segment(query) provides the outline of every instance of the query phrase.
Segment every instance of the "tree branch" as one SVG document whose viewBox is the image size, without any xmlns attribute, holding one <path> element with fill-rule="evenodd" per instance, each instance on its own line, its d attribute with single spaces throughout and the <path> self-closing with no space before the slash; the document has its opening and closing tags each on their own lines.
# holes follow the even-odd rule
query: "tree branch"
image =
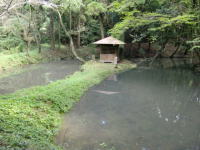
<svg viewBox="0 0 200 150">
<path fill-rule="evenodd" d="M 60 23 L 67 37 L 69 38 L 70 42 L 70 47 L 73 54 L 76 58 L 77 59 L 82 62 L 85 62 L 85 60 L 84 60 L 78 56 L 75 50 L 75 49 L 72 37 L 71 36 L 65 27 L 63 23 L 61 14 L 58 9 L 58 6 L 55 4 L 49 2 L 43 1 L 35 1 L 29 0 L 24 2 L 23 2 L 15 4 L 16 5 L 11 6 L 6 10 L 8 11 L 4 11 L 0 16 L 1 17 L 2 17 L 8 13 L 8 12 L 21 7 L 26 4 L 33 5 L 42 5 L 53 10 L 58 13 Z M 11 2 L 10 5 L 12 4 Z"/>
</svg>

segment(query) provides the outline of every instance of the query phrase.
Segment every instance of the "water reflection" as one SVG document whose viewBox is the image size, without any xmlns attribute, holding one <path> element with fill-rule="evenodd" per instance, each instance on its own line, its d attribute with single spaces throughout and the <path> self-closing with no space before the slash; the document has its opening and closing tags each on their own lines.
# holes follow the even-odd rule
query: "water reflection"
<svg viewBox="0 0 200 150">
<path fill-rule="evenodd" d="M 22 69 L 22 73 L 21 73 L 4 78 L 0 79 L 0 94 L 12 93 L 13 92 L 20 89 L 27 88 L 33 86 L 40 85 L 44 85 L 52 82 L 56 80 L 64 78 L 65 76 L 70 74 L 78 70 L 80 65 L 77 61 L 62 61 L 60 62 L 56 62 L 41 64 L 32 65 L 28 65 L 24 68 Z"/>
<path fill-rule="evenodd" d="M 194 74 L 190 69 L 186 68 L 176 67 L 177 68 L 159 69 L 146 69 L 146 68 L 128 71 L 117 76 L 117 82 L 113 80 L 106 80 L 99 85 L 94 87 L 82 98 L 81 102 L 77 104 L 71 112 L 65 116 L 62 128 L 59 135 L 58 134 L 57 142 L 67 150 L 122 150 L 200 150 L 200 121 L 199 117 L 200 113 L 199 97 L 200 93 L 200 80 L 199 76 Z M 109 95 L 93 91 L 103 91 L 120 91 L 120 94 L 113 94 Z"/>
<path fill-rule="evenodd" d="M 94 90 L 94 92 L 101 93 L 102 94 L 111 95 L 121 93 L 119 92 L 110 91 L 98 90 Z"/>
</svg>

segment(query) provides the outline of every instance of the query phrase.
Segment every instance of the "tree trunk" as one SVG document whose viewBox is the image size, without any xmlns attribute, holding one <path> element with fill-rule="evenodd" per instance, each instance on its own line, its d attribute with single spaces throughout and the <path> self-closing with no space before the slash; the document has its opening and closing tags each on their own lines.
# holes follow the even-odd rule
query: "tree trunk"
<svg viewBox="0 0 200 150">
<path fill-rule="evenodd" d="M 176 49 L 172 54 L 170 57 L 171 58 L 173 58 L 176 53 L 178 52 L 181 45 L 182 44 L 179 44 Z"/>
<path fill-rule="evenodd" d="M 38 51 L 40 54 L 41 52 L 41 44 L 39 42 Z"/>
<path fill-rule="evenodd" d="M 38 53 L 41 53 L 41 37 L 40 28 L 39 26 L 36 30 L 38 31 L 35 31 L 34 39 L 36 42 L 38 49 Z M 35 28 L 36 28 L 36 27 L 35 26 Z"/>
<path fill-rule="evenodd" d="M 104 30 L 103 20 L 103 16 L 101 14 L 99 18 L 100 22 L 100 26 L 101 38 L 103 39 L 105 37 Z"/>
<path fill-rule="evenodd" d="M 70 9 L 69 16 L 69 29 L 71 32 L 72 28 L 72 14 Z"/>
<path fill-rule="evenodd" d="M 77 42 L 77 48 L 80 48 L 81 36 L 80 38 L 81 34 L 80 36 L 81 33 L 80 28 L 80 15 L 79 13 L 78 20 L 78 29 Z"/>
<path fill-rule="evenodd" d="M 61 47 L 61 29 L 60 24 L 59 22 L 58 29 L 58 48 L 60 51 Z"/>
<path fill-rule="evenodd" d="M 39 36 L 39 34 L 37 39 L 36 37 L 36 41 L 38 49 L 38 53 L 41 53 L 41 40 Z"/>
<path fill-rule="evenodd" d="M 161 53 L 165 51 L 166 44 L 168 43 L 168 38 L 162 45 L 162 46 L 157 52 L 155 56 L 153 57 L 151 62 L 150 64 L 151 66 L 156 58 L 161 56 Z"/>
<path fill-rule="evenodd" d="M 25 55 L 30 56 L 29 53 L 30 47 L 30 43 L 32 42 L 28 41 L 27 44 L 26 54 L 27 52 L 27 54 Z"/>
<path fill-rule="evenodd" d="M 57 10 L 56 10 L 59 16 L 60 23 L 67 37 L 69 38 L 70 42 L 70 47 L 73 54 L 76 58 L 77 59 L 82 62 L 85 62 L 85 60 L 79 57 L 76 52 L 75 49 L 72 37 L 71 36 L 67 31 L 63 23 L 61 15 L 59 11 Z"/>
<path fill-rule="evenodd" d="M 192 0 L 193 6 L 194 9 L 197 5 L 197 0 Z"/>
<path fill-rule="evenodd" d="M 50 13 L 50 29 L 51 43 L 51 49 L 54 50 L 55 50 L 55 37 L 54 24 L 54 18 L 53 13 Z"/>
<path fill-rule="evenodd" d="M 148 42 L 148 56 L 146 57 L 150 57 L 151 55 L 151 42 Z"/>
<path fill-rule="evenodd" d="M 74 44 L 73 40 L 71 36 L 69 36 L 70 42 L 70 49 L 75 57 L 82 62 L 85 62 L 83 59 L 78 56 L 75 50 Z"/>
<path fill-rule="evenodd" d="M 150 54 L 151 48 L 151 42 L 148 42 L 148 51 Z"/>
</svg>

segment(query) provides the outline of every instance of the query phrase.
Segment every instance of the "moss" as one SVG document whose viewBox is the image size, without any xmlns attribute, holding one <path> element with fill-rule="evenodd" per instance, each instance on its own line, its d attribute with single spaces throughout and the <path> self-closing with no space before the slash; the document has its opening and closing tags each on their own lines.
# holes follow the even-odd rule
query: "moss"
<svg viewBox="0 0 200 150">
<path fill-rule="evenodd" d="M 0 149 L 7 149 L 5 150 L 14 149 L 31 149 L 38 150 L 46 149 L 44 150 L 57 149 L 61 149 L 54 144 L 54 137 L 57 132 L 61 119 L 61 114 L 69 111 L 72 106 L 78 101 L 79 101 L 84 92 L 93 85 L 97 84 L 107 77 L 114 73 L 116 73 L 135 67 L 135 66 L 129 63 L 124 63 L 119 65 L 119 66 L 116 70 L 113 64 L 105 64 L 93 62 L 89 62 L 82 66 L 81 70 L 66 78 L 55 82 L 45 86 L 40 86 L 27 89 L 19 91 L 13 94 L 8 95 L 0 96 Z"/>
</svg>

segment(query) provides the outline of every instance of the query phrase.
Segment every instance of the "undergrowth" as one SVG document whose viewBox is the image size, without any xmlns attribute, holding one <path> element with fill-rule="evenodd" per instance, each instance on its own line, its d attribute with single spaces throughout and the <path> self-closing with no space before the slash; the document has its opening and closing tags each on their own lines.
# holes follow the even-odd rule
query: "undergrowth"
<svg viewBox="0 0 200 150">
<path fill-rule="evenodd" d="M 28 64 L 34 64 L 42 62 L 52 61 L 53 60 L 57 60 L 60 58 L 65 56 L 64 52 L 62 51 L 65 51 L 65 48 L 62 44 L 61 47 L 59 50 L 52 51 L 49 44 L 43 43 L 45 44 L 41 44 L 42 50 L 41 54 L 40 52 L 39 54 L 38 49 L 36 46 L 31 46 L 30 50 L 29 51 L 29 55 L 27 55 L 27 53 L 25 49 L 22 50 L 24 51 L 20 51 L 16 48 L 18 47 L 13 48 L 10 50 L 5 50 L 1 51 L 0 49 L 0 74 L 1 72 L 1 71 L 5 71 L 9 70 L 9 71 L 16 67 L 22 66 Z M 3 72 L 4 74 L 6 73 L 4 72 Z"/>
<path fill-rule="evenodd" d="M 39 86 L 19 91 L 13 94 L 8 95 L 0 96 L 0 147 L 1 150 L 21 150 L 25 149 L 34 150 L 47 150 L 60 149 L 54 142 L 54 138 L 58 130 L 61 119 L 61 113 L 68 112 L 75 102 L 79 101 L 81 97 L 87 89 L 100 82 L 111 74 L 126 70 L 135 67 L 135 66 L 129 63 L 120 64 L 116 70 L 113 64 L 104 64 L 92 62 L 89 62 L 82 66 L 81 70 L 66 78 L 62 80 L 57 81 L 45 86 Z"/>
<path fill-rule="evenodd" d="M 12 68 L 17 66 L 21 66 L 27 64 L 32 64 L 40 62 L 45 59 L 42 55 L 37 52 L 37 50 L 34 50 L 29 52 L 29 56 L 24 52 L 15 53 L 5 52 L 1 52 L 0 55 L 0 71 L 5 71 Z"/>
</svg>

